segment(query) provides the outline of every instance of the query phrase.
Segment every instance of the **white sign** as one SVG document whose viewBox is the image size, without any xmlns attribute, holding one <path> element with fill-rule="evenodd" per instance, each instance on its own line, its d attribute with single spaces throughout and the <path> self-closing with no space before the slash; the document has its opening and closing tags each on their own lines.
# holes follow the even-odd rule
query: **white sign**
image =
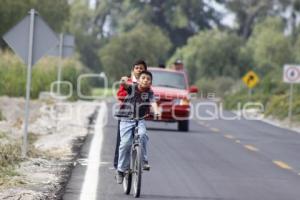
<svg viewBox="0 0 300 200">
<path fill-rule="evenodd" d="M 296 65 L 285 65 L 284 67 L 283 80 L 284 82 L 289 83 L 300 83 L 300 66 Z"/>
</svg>

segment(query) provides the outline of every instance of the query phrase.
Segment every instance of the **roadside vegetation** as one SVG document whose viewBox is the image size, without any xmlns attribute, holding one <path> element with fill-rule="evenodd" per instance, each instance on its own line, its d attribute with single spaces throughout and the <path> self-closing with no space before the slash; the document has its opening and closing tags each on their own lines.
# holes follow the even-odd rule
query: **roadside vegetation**
<svg viewBox="0 0 300 200">
<path fill-rule="evenodd" d="M 113 89 L 111 88 L 93 88 L 91 94 L 92 92 L 92 96 L 101 98 L 102 97 L 111 97 L 115 94 L 113 94 Z"/>
<path fill-rule="evenodd" d="M 20 97 L 25 96 L 26 88 L 26 66 L 21 62 L 22 61 L 10 52 L 0 52 L 0 95 L 5 95 L 13 97 Z M 50 92 L 51 88 L 51 84 L 57 80 L 57 71 L 58 59 L 48 57 L 41 60 L 34 66 L 32 74 L 31 98 L 35 99 L 38 98 L 40 92 L 46 91 Z M 77 79 L 80 74 L 84 73 L 88 69 L 83 68 L 81 64 L 75 59 L 68 59 L 63 61 L 62 76 L 62 81 L 67 81 L 71 83 L 73 87 L 72 95 L 71 99 L 77 99 Z M 88 80 L 82 80 L 81 83 L 81 90 L 85 91 L 86 94 L 90 94 L 91 90 Z M 61 86 L 61 93 L 65 95 L 69 93 L 70 88 L 65 85 Z M 56 84 L 53 88 L 55 93 L 56 89 Z"/>
<path fill-rule="evenodd" d="M 26 184 L 22 180 L 21 176 L 16 170 L 20 163 L 25 160 L 21 157 L 21 152 L 22 138 L 10 138 L 6 133 L 0 132 L 0 188 L 4 188 L 10 186 L 14 186 L 22 184 Z M 37 157 L 49 157 L 49 156 L 46 152 L 42 152 L 36 149 L 33 144 L 37 140 L 38 136 L 32 133 L 29 133 L 28 138 L 29 145 L 28 148 L 28 157 L 34 158 Z"/>
<path fill-rule="evenodd" d="M 3 116 L 1 109 L 0 112 L 0 121 L 4 120 L 5 119 L 4 114 Z M 1 132 L 0 134 L 0 139 L 1 137 Z"/>
<path fill-rule="evenodd" d="M 289 63 L 299 63 L 300 38 L 297 33 L 293 36 L 284 34 L 284 23 L 279 17 L 269 17 L 256 24 L 253 28 L 253 33 L 247 40 L 243 40 L 234 34 L 213 30 L 202 32 L 195 36 L 189 39 L 188 44 L 177 50 L 171 60 L 180 57 L 186 62 L 191 82 L 196 84 L 200 89 L 202 98 L 212 94 L 223 99 L 224 104 L 226 109 L 234 110 L 238 109 L 239 104 L 243 105 L 248 102 L 259 102 L 264 105 L 266 116 L 271 116 L 283 120 L 288 116 L 288 112 L 289 84 L 283 82 L 283 65 Z M 248 96 L 248 90 L 241 79 L 249 70 L 253 70 L 260 78 L 260 82 L 252 91 L 251 97 Z M 295 83 L 294 87 L 293 116 L 294 121 L 299 121 L 299 98 L 300 88 Z"/>
</svg>

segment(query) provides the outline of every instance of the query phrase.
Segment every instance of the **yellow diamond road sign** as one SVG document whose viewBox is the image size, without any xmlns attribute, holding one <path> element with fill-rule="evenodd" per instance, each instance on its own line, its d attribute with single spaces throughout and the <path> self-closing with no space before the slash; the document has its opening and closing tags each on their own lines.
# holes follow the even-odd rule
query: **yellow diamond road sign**
<svg viewBox="0 0 300 200">
<path fill-rule="evenodd" d="M 248 88 L 252 88 L 256 86 L 258 84 L 259 80 L 259 78 L 257 74 L 253 71 L 249 71 L 242 79 L 245 84 L 246 84 Z"/>
</svg>

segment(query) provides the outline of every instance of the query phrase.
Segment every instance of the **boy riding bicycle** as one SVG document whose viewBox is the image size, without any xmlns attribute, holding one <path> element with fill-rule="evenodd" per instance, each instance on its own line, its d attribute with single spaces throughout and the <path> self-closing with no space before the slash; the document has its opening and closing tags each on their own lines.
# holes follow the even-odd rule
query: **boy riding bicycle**
<svg viewBox="0 0 300 200">
<path fill-rule="evenodd" d="M 132 67 L 131 74 L 132 75 L 128 76 L 128 80 L 127 82 L 132 84 L 137 82 L 141 72 L 147 70 L 147 65 L 145 61 L 143 60 L 137 60 L 133 65 Z M 120 120 L 118 120 L 118 125 L 116 147 L 115 147 L 114 164 L 114 168 L 117 169 L 118 163 L 119 152 L 120 138 Z M 120 102 L 121 103 L 122 103 L 127 95 L 127 92 L 123 86 L 124 85 L 120 85 L 120 86 L 117 93 L 117 97 Z"/>
<path fill-rule="evenodd" d="M 135 126 L 135 120 L 132 118 L 141 118 L 148 114 L 151 105 L 155 115 L 158 115 L 158 107 L 155 101 L 154 95 L 151 89 L 152 79 L 152 74 L 148 71 L 143 71 L 140 75 L 138 83 L 128 84 L 127 79 L 129 77 L 122 77 L 121 82 L 128 94 L 125 99 L 118 112 L 117 115 L 122 117 L 120 121 L 120 134 L 121 140 L 119 150 L 119 155 L 117 173 L 117 183 L 122 184 L 124 176 L 124 174 L 129 167 L 130 163 L 130 149 L 132 142 L 132 131 Z M 143 170 L 149 170 L 150 168 L 148 163 L 147 152 L 147 147 L 148 137 L 146 133 L 145 121 L 143 119 L 138 122 L 138 132 L 142 145 L 142 157 L 144 164 Z"/>
</svg>

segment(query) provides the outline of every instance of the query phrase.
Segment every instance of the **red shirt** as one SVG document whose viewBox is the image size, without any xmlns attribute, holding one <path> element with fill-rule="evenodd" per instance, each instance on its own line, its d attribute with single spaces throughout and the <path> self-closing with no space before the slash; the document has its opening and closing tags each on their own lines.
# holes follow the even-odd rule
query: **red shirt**
<svg viewBox="0 0 300 200">
<path fill-rule="evenodd" d="M 127 96 L 127 92 L 123 85 L 120 85 L 120 86 L 117 92 L 117 97 L 119 101 L 123 102 L 126 96 Z M 130 77 L 127 82 L 127 83 L 131 83 L 129 84 L 133 83 L 132 79 Z"/>
</svg>

